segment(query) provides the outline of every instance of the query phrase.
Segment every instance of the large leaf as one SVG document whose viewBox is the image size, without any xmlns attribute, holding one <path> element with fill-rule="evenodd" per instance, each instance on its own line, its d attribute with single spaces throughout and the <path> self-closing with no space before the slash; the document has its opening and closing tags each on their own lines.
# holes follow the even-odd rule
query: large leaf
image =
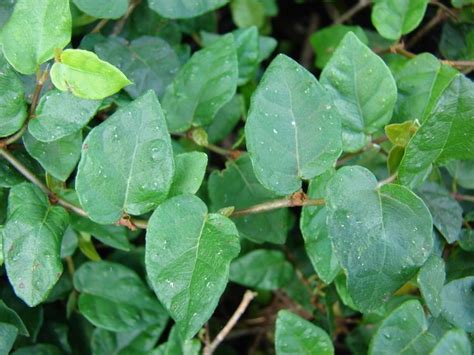
<svg viewBox="0 0 474 355">
<path fill-rule="evenodd" d="M 61 49 L 67 45 L 71 39 L 71 31 L 72 23 L 69 5 L 69 0 L 18 0 L 16 4 L 12 15 L 0 32 L 0 43 L 3 48 L 3 53 L 10 64 L 19 72 L 27 75 L 35 73 L 41 64 L 52 58 L 56 49 Z"/>
<path fill-rule="evenodd" d="M 158 0 L 148 0 L 148 3 L 151 9 L 155 11 L 162 16 L 166 18 L 192 18 L 213 10 L 223 6 L 229 2 L 229 0 L 200 0 L 186 1 L 178 0 L 180 1 Z"/>
<path fill-rule="evenodd" d="M 267 188 L 281 195 L 290 194 L 301 188 L 303 179 L 310 179 L 326 171 L 335 163 L 341 152 L 341 134 L 340 117 L 329 94 L 307 70 L 285 55 L 278 55 L 267 69 L 258 87 L 253 96 L 245 129 L 247 146 L 258 180 Z"/>
<path fill-rule="evenodd" d="M 192 195 L 185 195 L 172 198 L 166 201 L 157 208 L 150 219 L 146 237 L 146 270 L 157 296 L 166 308 L 176 323 L 182 336 L 186 339 L 193 337 L 212 314 L 228 281 L 229 267 L 230 261 L 238 255 L 240 249 L 237 229 L 230 220 L 220 214 L 208 214 L 206 206 L 200 199 Z"/>
<path fill-rule="evenodd" d="M 134 40 L 128 44 L 125 40 L 118 37 L 112 36 L 105 41 L 95 45 L 95 50 L 100 57 L 116 66 L 126 74 L 134 84 L 126 86 L 124 90 L 134 98 L 143 94 L 148 90 L 153 90 L 158 97 L 162 97 L 167 86 L 171 83 L 177 72 L 180 66 L 179 58 L 171 46 L 164 40 L 158 37 L 145 36 Z"/>
<path fill-rule="evenodd" d="M 52 66 L 50 74 L 52 81 L 56 88 L 62 91 L 70 91 L 75 95 L 82 98 L 95 100 L 104 98 L 113 95 L 131 83 L 121 71 L 109 63 L 100 59 L 95 53 L 83 50 L 75 49 L 67 49 L 60 54 L 59 61 Z"/>
<path fill-rule="evenodd" d="M 219 172 L 215 171 L 210 175 L 208 183 L 208 188 L 212 209 L 217 210 L 226 207 L 234 206 L 237 209 L 243 209 L 267 201 L 278 198 L 278 195 L 262 186 L 258 181 L 253 170 L 250 158 L 247 154 L 234 161 L 229 159 L 226 164 L 226 169 Z M 286 240 L 290 222 L 288 209 L 277 209 L 277 210 L 234 218 L 235 223 L 241 236 L 259 243 L 266 242 L 281 244 Z"/>
<path fill-rule="evenodd" d="M 111 224 L 117 222 L 124 213 L 139 215 L 151 210 L 166 198 L 171 185 L 174 169 L 174 165 L 170 137 L 166 128 L 166 123 L 159 102 L 151 91 L 119 110 L 100 125 L 96 127 L 90 132 L 85 141 L 76 179 L 76 187 L 81 204 L 94 222 L 105 224 Z"/>
<path fill-rule="evenodd" d="M 354 33 L 350 32 L 344 38 L 321 74 L 321 83 L 331 92 L 335 99 L 335 104 L 342 116 L 342 130 L 343 148 L 347 151 L 356 151 L 364 147 L 369 141 L 371 135 L 390 121 L 397 98 L 397 90 L 395 81 L 387 65 L 363 43 L 359 39 Z"/>
<path fill-rule="evenodd" d="M 303 206 L 300 222 L 300 228 L 304 239 L 306 252 L 311 262 L 319 277 L 327 284 L 331 283 L 337 275 L 341 269 L 330 239 L 327 223 L 327 210 L 326 206 Z M 323 198 L 326 194 L 326 188 L 328 183 L 334 174 L 334 170 L 329 171 L 311 180 L 308 189 L 308 198 Z"/>
<path fill-rule="evenodd" d="M 99 108 L 101 102 L 96 100 L 87 100 L 76 97 L 70 93 L 54 90 L 45 94 L 41 99 L 35 112 L 35 117 L 29 122 L 28 127 L 29 132 L 38 140 L 44 142 L 51 142 L 70 135 L 82 129 L 91 119 Z"/>
<path fill-rule="evenodd" d="M 124 15 L 127 10 L 128 6 L 128 0 L 73 0 L 74 4 L 82 11 L 87 14 L 94 17 L 99 18 L 116 19 Z"/>
<path fill-rule="evenodd" d="M 24 183 L 16 186 L 11 189 L 9 197 L 8 214 L 7 221 L 2 231 L 3 237 L 3 250 L 8 278 L 16 293 L 25 303 L 32 307 L 42 302 L 47 296 L 61 275 L 63 268 L 60 257 L 61 240 L 69 219 L 67 212 L 61 207 L 50 206 L 46 196 L 38 187 L 28 183 Z"/>
<path fill-rule="evenodd" d="M 436 317 L 441 313 L 441 294 L 446 276 L 444 260 L 438 256 L 432 255 L 423 266 L 420 270 L 417 276 L 417 281 L 422 295 L 431 313 Z"/>
<path fill-rule="evenodd" d="M 362 311 L 374 309 L 382 305 L 386 298 L 414 276 L 430 255 L 433 247 L 432 226 L 432 218 L 423 201 L 405 187 L 393 184 L 379 186 L 373 174 L 363 167 L 344 167 L 338 171 L 327 187 L 327 202 L 329 233 L 338 258 L 347 275 L 347 284 L 348 290 L 356 306 Z"/>
<path fill-rule="evenodd" d="M 372 22 L 379 33 L 384 37 L 388 39 L 397 40 L 403 35 L 413 31 L 421 22 L 424 16 L 429 0 L 377 0 L 372 11 Z"/>
<path fill-rule="evenodd" d="M 474 141 L 469 133 L 474 131 L 474 85 L 471 80 L 459 74 L 450 84 L 441 95 L 437 104 L 413 137 L 406 148 L 405 154 L 399 168 L 399 177 L 402 184 L 413 186 L 419 185 L 424 179 L 431 169 L 432 164 L 444 164 L 452 160 L 459 159 L 463 160 L 474 159 Z"/>
<path fill-rule="evenodd" d="M 0 137 L 8 136 L 19 130 L 22 126 L 27 116 L 25 93 L 21 80 L 0 52 L 0 79 Z"/>
<path fill-rule="evenodd" d="M 474 332 L 474 276 L 472 276 L 452 281 L 443 287 L 441 296 L 442 302 L 442 313 L 443 317 L 452 323 L 468 332 Z"/>
<path fill-rule="evenodd" d="M 203 49 L 194 53 L 178 73 L 171 85 L 167 88 L 162 102 L 169 128 L 171 132 L 180 132 L 188 130 L 192 126 L 200 126 L 210 124 L 216 114 L 235 94 L 237 85 L 238 71 L 237 55 L 233 35 L 228 34 Z"/>
<path fill-rule="evenodd" d="M 299 316 L 286 310 L 281 310 L 278 314 L 276 322 L 275 345 L 277 355 L 293 354 L 306 355 L 330 355 L 334 354 L 334 349 L 331 338 L 324 330 Z"/>
<path fill-rule="evenodd" d="M 165 325 L 168 318 L 164 310 L 151 292 L 135 272 L 119 264 L 103 261 L 98 262 L 88 262 L 82 265 L 74 274 L 74 286 L 80 293 L 78 304 L 80 312 L 95 326 L 115 332 L 123 332 L 146 328 L 151 325 Z"/>
</svg>

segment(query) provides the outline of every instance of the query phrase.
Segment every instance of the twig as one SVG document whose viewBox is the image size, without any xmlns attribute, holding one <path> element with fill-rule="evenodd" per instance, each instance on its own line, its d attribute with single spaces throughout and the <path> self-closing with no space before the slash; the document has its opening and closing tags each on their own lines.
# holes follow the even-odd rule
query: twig
<svg viewBox="0 0 474 355">
<path fill-rule="evenodd" d="M 447 59 L 449 60 L 440 60 L 442 63 L 453 67 L 460 68 L 470 68 L 474 67 L 474 61 L 468 60 L 451 60 Z M 417 54 L 411 52 L 405 49 L 403 44 L 398 44 L 391 47 L 390 50 L 393 53 L 397 53 L 402 55 L 408 58 L 413 58 L 417 56 Z"/>
<path fill-rule="evenodd" d="M 126 12 L 123 17 L 120 20 L 119 19 L 115 25 L 113 30 L 112 35 L 116 36 L 120 34 L 122 31 L 124 26 L 128 19 L 135 9 L 141 2 L 141 0 L 130 0 L 130 3 Z"/>
<path fill-rule="evenodd" d="M 108 24 L 109 20 L 110 19 L 102 19 L 102 20 L 98 22 L 96 26 L 92 29 L 91 33 L 100 33 L 101 30 Z"/>
<path fill-rule="evenodd" d="M 309 69 L 312 65 L 312 60 L 314 52 L 310 40 L 311 37 L 318 27 L 320 19 L 317 13 L 312 13 L 310 17 L 308 26 L 306 32 L 306 36 L 303 47 L 301 52 L 300 59 L 301 65 Z"/>
<path fill-rule="evenodd" d="M 210 345 L 204 348 L 203 355 L 212 355 L 216 349 L 222 342 L 229 333 L 234 327 L 237 323 L 240 318 L 246 310 L 252 300 L 256 297 L 257 293 L 247 290 L 244 295 L 241 302 L 232 316 L 224 327 L 217 335 Z"/>
<path fill-rule="evenodd" d="M 455 199 L 459 201 L 463 201 L 474 202 L 474 196 L 469 195 L 465 195 L 457 193 L 453 193 L 452 195 Z"/>
<path fill-rule="evenodd" d="M 392 175 L 385 179 L 380 181 L 377 185 L 378 188 L 382 187 L 384 185 L 389 184 L 393 182 L 397 179 L 398 174 L 396 173 Z"/>
<path fill-rule="evenodd" d="M 421 38 L 422 38 L 428 33 L 435 27 L 446 19 L 447 17 L 446 13 L 441 9 L 439 9 L 434 17 L 424 26 L 418 31 L 417 31 L 411 39 L 407 42 L 406 47 L 406 48 L 410 48 L 417 44 Z"/>
<path fill-rule="evenodd" d="M 73 260 L 71 256 L 66 256 L 65 259 L 68 270 L 69 273 L 71 277 L 73 276 L 75 272 L 75 268 Z"/>
<path fill-rule="evenodd" d="M 451 17 L 454 21 L 458 22 L 459 19 L 458 18 L 457 14 L 451 9 L 442 3 L 437 0 L 431 0 L 430 3 L 431 4 L 438 7 L 441 10 L 446 14 Z"/>
<path fill-rule="evenodd" d="M 370 5 L 370 0 L 359 0 L 358 3 L 351 8 L 346 12 L 334 20 L 334 24 L 341 24 L 349 20 L 359 12 L 365 8 Z"/>
</svg>

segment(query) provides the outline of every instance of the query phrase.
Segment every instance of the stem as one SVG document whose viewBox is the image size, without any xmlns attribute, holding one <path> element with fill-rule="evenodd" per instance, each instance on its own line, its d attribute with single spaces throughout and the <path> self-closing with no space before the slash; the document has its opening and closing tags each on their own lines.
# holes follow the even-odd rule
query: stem
<svg viewBox="0 0 474 355">
<path fill-rule="evenodd" d="M 358 3 L 351 8 L 346 12 L 339 17 L 334 21 L 334 24 L 341 24 L 349 20 L 359 12 L 365 8 L 370 5 L 370 0 L 359 0 Z"/>
<path fill-rule="evenodd" d="M 204 347 L 203 355 L 212 355 L 213 353 L 237 323 L 240 318 L 246 310 L 252 300 L 256 297 L 257 293 L 247 290 L 244 295 L 241 302 L 232 316 L 222 330 L 218 334 L 209 346 Z"/>
<path fill-rule="evenodd" d="M 464 195 L 457 193 L 453 193 L 452 195 L 455 199 L 459 201 L 463 201 L 474 202 L 474 196 L 468 195 Z"/>
<path fill-rule="evenodd" d="M 75 272 L 75 268 L 73 260 L 71 256 L 66 256 L 65 259 L 68 271 L 72 278 Z"/>
<path fill-rule="evenodd" d="M 117 22 L 111 35 L 115 35 L 115 36 L 119 35 L 122 31 L 124 26 L 128 19 L 135 9 L 141 2 L 141 0 L 130 0 L 130 3 L 126 12 L 122 18 L 118 21 Z"/>
<path fill-rule="evenodd" d="M 395 181 L 398 175 L 398 173 L 396 173 L 379 182 L 377 186 L 379 188 L 383 186 L 384 185 L 389 184 Z"/>
<path fill-rule="evenodd" d="M 91 32 L 92 33 L 100 33 L 101 30 L 108 24 L 109 20 L 107 19 L 102 19 L 102 20 L 98 22 L 96 26 L 95 26 Z"/>
<path fill-rule="evenodd" d="M 460 68 L 470 68 L 474 67 L 474 61 L 468 60 L 458 60 L 460 61 L 452 60 L 440 60 L 442 63 L 453 67 Z M 391 47 L 390 50 L 391 52 L 400 54 L 408 58 L 413 58 L 417 56 L 416 54 L 409 51 L 404 48 L 403 45 L 398 44 Z"/>
<path fill-rule="evenodd" d="M 446 13 L 440 8 L 437 12 L 435 16 L 423 27 L 418 31 L 415 34 L 408 42 L 406 46 L 408 48 L 410 48 L 414 46 L 422 38 L 434 28 L 439 24 L 444 21 L 447 17 Z"/>
<path fill-rule="evenodd" d="M 307 28 L 305 41 L 301 51 L 300 57 L 300 61 L 303 66 L 308 69 L 311 69 L 313 58 L 314 51 L 311 44 L 310 39 L 312 35 L 318 27 L 320 20 L 320 16 L 316 13 L 312 13 L 310 17 L 309 23 Z"/>
<path fill-rule="evenodd" d="M 438 7 L 441 10 L 446 14 L 451 17 L 454 21 L 458 22 L 458 17 L 455 11 L 454 11 L 447 6 L 437 0 L 431 0 L 430 3 L 431 4 Z"/>
</svg>

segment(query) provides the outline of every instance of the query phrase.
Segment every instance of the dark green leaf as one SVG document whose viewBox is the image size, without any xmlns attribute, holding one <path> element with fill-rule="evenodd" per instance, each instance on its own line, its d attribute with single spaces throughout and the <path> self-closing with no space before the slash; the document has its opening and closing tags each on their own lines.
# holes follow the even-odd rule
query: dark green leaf
<svg viewBox="0 0 474 355">
<path fill-rule="evenodd" d="M 445 319 L 468 332 L 474 332 L 474 276 L 471 276 L 452 281 L 443 287 L 441 298 L 442 300 L 442 314 Z"/>
<path fill-rule="evenodd" d="M 0 354 L 9 354 L 11 349 L 12 349 L 14 343 L 17 336 L 18 330 L 15 326 L 6 323 L 0 322 Z"/>
<path fill-rule="evenodd" d="M 221 141 L 227 137 L 232 131 L 235 127 L 239 121 L 243 113 L 244 109 L 244 101 L 242 95 L 237 95 L 226 104 L 218 111 L 213 121 L 206 129 L 208 136 L 208 141 L 211 143 L 216 143 Z"/>
<path fill-rule="evenodd" d="M 162 16 L 166 18 L 190 18 L 195 17 L 225 5 L 230 0 L 194 0 L 191 2 L 183 3 L 183 2 L 164 0 L 148 0 L 148 3 L 151 9 L 155 11 Z"/>
<path fill-rule="evenodd" d="M 128 0 L 73 0 L 74 3 L 80 10 L 89 15 L 98 18 L 117 19 L 124 15 L 127 10 L 128 6 Z"/>
<path fill-rule="evenodd" d="M 200 351 L 201 347 L 200 341 L 196 339 L 188 340 L 183 340 L 176 325 L 171 330 L 167 342 L 161 345 L 153 351 L 152 355 L 175 355 L 179 354 L 188 355 L 198 355 Z"/>
<path fill-rule="evenodd" d="M 433 350 L 431 351 L 430 355 L 471 355 L 472 353 L 470 340 L 466 333 L 460 329 L 455 329 L 447 332 L 445 334 L 440 340 Z"/>
<path fill-rule="evenodd" d="M 172 185 L 169 193 L 169 197 L 185 194 L 195 194 L 199 189 L 203 181 L 206 170 L 208 159 L 207 154 L 200 152 L 191 152 L 179 154 L 175 157 L 175 172 Z"/>
<path fill-rule="evenodd" d="M 0 299 L 0 324 L 7 324 L 12 326 L 18 331 L 14 334 L 18 333 L 25 336 L 29 336 L 29 333 L 25 325 L 20 317 L 14 310 L 10 308 Z M 2 339 L 0 336 L 0 341 Z"/>
<path fill-rule="evenodd" d="M 432 255 L 423 266 L 420 270 L 417 276 L 417 281 L 422 295 L 432 315 L 436 317 L 441 313 L 441 292 L 443 288 L 446 276 L 444 260 L 438 256 Z"/>
</svg>

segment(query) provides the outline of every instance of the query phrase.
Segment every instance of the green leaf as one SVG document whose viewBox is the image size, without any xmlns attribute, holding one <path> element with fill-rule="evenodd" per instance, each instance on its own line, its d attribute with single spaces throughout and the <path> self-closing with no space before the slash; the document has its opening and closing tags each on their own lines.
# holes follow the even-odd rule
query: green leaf
<svg viewBox="0 0 474 355">
<path fill-rule="evenodd" d="M 423 199 L 430 211 L 433 218 L 434 225 L 447 242 L 451 244 L 458 240 L 463 221 L 463 211 L 460 205 L 442 185 L 428 182 L 417 189 L 417 194 Z"/>
<path fill-rule="evenodd" d="M 13 11 L 14 6 L 16 2 L 16 0 L 5 0 L 1 2 L 0 3 L 0 30 L 3 26 L 6 22 L 7 22 L 11 15 Z"/>
<path fill-rule="evenodd" d="M 470 339 L 464 331 L 460 329 L 454 329 L 445 333 L 433 350 L 431 351 L 430 355 L 468 355 L 472 354 L 471 345 Z"/>
<path fill-rule="evenodd" d="M 27 183 L 14 186 L 10 191 L 7 221 L 3 229 L 3 250 L 8 278 L 15 291 L 16 295 L 31 307 L 41 303 L 47 296 L 61 275 L 63 268 L 60 258 L 61 239 L 68 224 L 69 217 L 67 213 L 62 207 L 50 206 L 46 196 L 37 186 Z"/>
<path fill-rule="evenodd" d="M 451 60 L 470 60 L 474 59 L 474 47 L 473 43 L 474 33 L 474 28 L 469 24 L 462 24 L 464 23 L 457 24 L 449 22 L 444 22 L 441 38 L 439 44 L 439 49 L 443 57 L 448 58 Z"/>
<path fill-rule="evenodd" d="M 230 269 L 230 280 L 236 283 L 246 286 L 264 290 L 274 290 L 286 286 L 294 275 L 294 271 L 292 265 L 286 260 L 285 256 L 282 252 L 274 250 L 267 250 L 262 249 L 252 251 L 240 257 L 232 262 Z"/>
<path fill-rule="evenodd" d="M 406 121 L 402 123 L 395 123 L 386 125 L 384 129 L 387 137 L 391 143 L 399 147 L 405 148 L 412 136 L 416 131 L 418 127 L 416 122 L 410 121 Z"/>
<path fill-rule="evenodd" d="M 170 45 L 164 40 L 158 37 L 145 36 L 134 40 L 128 44 L 126 40 L 118 37 L 112 36 L 104 42 L 95 45 L 95 51 L 100 57 L 114 65 L 124 72 L 125 75 L 133 81 L 133 84 L 126 86 L 124 90 L 133 98 L 137 98 L 149 90 L 153 90 L 160 99 L 163 95 L 166 87 L 171 83 L 177 72 L 180 66 L 180 62 L 176 53 Z"/>
<path fill-rule="evenodd" d="M 474 85 L 471 80 L 459 74 L 450 84 L 440 97 L 438 102 L 431 113 L 425 120 L 409 143 L 399 169 L 399 179 L 405 185 L 414 186 L 419 185 L 430 171 L 432 164 L 443 164 L 456 159 L 466 160 L 474 158 L 474 141 L 468 132 L 474 131 L 474 121 L 471 116 L 474 109 Z"/>
<path fill-rule="evenodd" d="M 119 264 L 104 261 L 84 263 L 74 274 L 74 286 L 80 293 L 78 305 L 80 311 L 91 323 L 100 328 L 116 332 L 129 332 L 139 329 L 144 329 L 151 325 L 160 325 L 164 327 L 168 318 L 164 310 L 151 292 L 142 281 L 135 272 Z"/>
<path fill-rule="evenodd" d="M 474 276 L 471 276 L 452 281 L 444 286 L 441 294 L 442 304 L 442 314 L 444 318 L 453 324 L 463 329 L 467 332 L 474 332 Z"/>
<path fill-rule="evenodd" d="M 113 19 L 117 19 L 123 16 L 127 10 L 128 6 L 128 0 L 112 0 L 114 1 L 106 0 L 73 0 L 74 4 L 83 12 L 91 16 L 98 18 Z"/>
<path fill-rule="evenodd" d="M 93 221 L 103 224 L 114 224 L 121 218 L 123 213 L 139 215 L 150 211 L 166 198 L 171 185 L 174 169 L 174 165 L 170 138 L 166 128 L 166 123 L 159 103 L 154 93 L 150 91 L 148 93 L 120 109 L 105 121 L 91 131 L 84 142 L 81 160 L 79 164 L 76 180 L 76 188 L 81 204 Z"/>
<path fill-rule="evenodd" d="M 249 155 L 245 154 L 235 161 L 229 159 L 226 163 L 226 169 L 221 171 L 214 171 L 210 176 L 208 182 L 208 189 L 212 210 L 216 211 L 226 207 L 234 206 L 237 210 L 244 209 L 263 202 L 278 198 L 278 195 L 262 186 L 258 181 L 253 170 Z M 234 221 L 238 229 L 241 236 L 258 243 L 269 242 L 280 244 L 284 244 L 290 226 L 288 209 L 279 209 L 271 211 L 234 218 Z"/>
<path fill-rule="evenodd" d="M 308 355 L 330 355 L 334 354 L 334 348 L 331 339 L 325 331 L 319 327 L 291 312 L 286 310 L 280 310 L 276 322 L 275 345 L 277 355 L 293 354 Z"/>
<path fill-rule="evenodd" d="M 206 206 L 200 199 L 192 195 L 184 195 L 169 199 L 157 207 L 149 221 L 146 237 L 146 266 L 147 272 L 156 294 L 176 323 L 183 338 L 188 339 L 194 336 L 213 313 L 228 281 L 229 267 L 230 261 L 238 255 L 240 249 L 237 229 L 230 220 L 220 214 L 208 214 Z"/>
<path fill-rule="evenodd" d="M 356 26 L 334 25 L 335 26 L 326 27 L 312 34 L 310 38 L 310 42 L 316 54 L 315 66 L 320 69 L 324 68 L 329 61 L 336 49 L 347 33 L 352 32 L 358 37 L 361 42 L 367 45 L 369 41 L 364 31 L 360 26 Z"/>
<path fill-rule="evenodd" d="M 303 179 L 310 179 L 323 173 L 335 163 L 341 152 L 341 138 L 340 117 L 329 94 L 308 71 L 287 56 L 280 54 L 270 64 L 253 96 L 245 129 L 247 145 L 258 180 L 267 188 L 281 195 L 291 194 L 301 188 Z"/>
<path fill-rule="evenodd" d="M 76 49 L 67 49 L 61 53 L 59 61 L 52 66 L 50 74 L 52 81 L 56 88 L 62 91 L 69 91 L 80 98 L 98 100 L 113 95 L 131 83 L 121 71 L 109 63 L 102 60 L 94 53 L 88 51 Z"/>
<path fill-rule="evenodd" d="M 429 1 L 427 0 L 377 0 L 372 10 L 372 23 L 380 34 L 387 39 L 397 40 L 403 35 L 407 34 L 414 30 L 421 22 L 423 18 Z"/>
<path fill-rule="evenodd" d="M 194 0 L 190 2 L 185 3 L 181 2 L 165 0 L 148 0 L 149 7 L 165 18 L 177 19 L 178 18 L 193 18 L 216 9 L 223 6 L 229 2 L 229 0 Z"/>
<path fill-rule="evenodd" d="M 49 344 L 43 344 L 37 343 L 36 345 L 28 346 L 17 349 L 16 351 L 11 354 L 13 355 L 60 355 L 64 353 L 57 347 L 57 346 Z"/>
<path fill-rule="evenodd" d="M 12 309 L 5 304 L 4 301 L 0 300 L 0 324 L 7 324 L 12 326 L 16 329 L 19 334 L 26 336 L 30 335 L 25 325 L 19 315 Z M 16 337 L 16 332 L 15 335 Z"/>
<path fill-rule="evenodd" d="M 0 137 L 3 137 L 11 135 L 20 129 L 23 125 L 27 117 L 25 94 L 22 82 L 11 66 L 8 63 L 0 52 L 0 133 Z"/>
<path fill-rule="evenodd" d="M 405 187 L 393 184 L 379 186 L 373 174 L 365 168 L 357 167 L 344 167 L 339 170 L 327 186 L 327 202 L 329 233 L 337 256 L 347 276 L 348 290 L 355 304 L 361 311 L 372 310 L 382 305 L 387 297 L 411 279 L 428 258 L 433 248 L 432 219 L 429 211 L 422 200 Z"/>
<path fill-rule="evenodd" d="M 38 69 L 40 65 L 52 58 L 57 48 L 62 49 L 71 41 L 71 29 L 72 23 L 69 5 L 69 0 L 17 0 L 13 13 L 8 21 L 0 31 L 0 44 L 3 48 L 3 53 L 10 64 L 19 72 L 26 75 L 34 74 Z"/>
<path fill-rule="evenodd" d="M 324 206 L 303 206 L 300 222 L 300 228 L 304 239 L 306 252 L 314 268 L 318 275 L 324 283 L 329 284 L 333 281 L 341 269 L 333 248 L 329 234 L 327 223 L 327 208 Z M 309 184 L 308 193 L 308 198 L 323 198 L 326 194 L 326 188 L 328 183 L 335 173 L 332 169 L 325 173 L 311 180 Z"/>
<path fill-rule="evenodd" d="M 232 131 L 240 120 L 243 112 L 245 110 L 244 105 L 244 100 L 241 95 L 237 95 L 226 104 L 218 111 L 213 121 L 206 129 L 208 136 L 208 141 L 212 143 L 216 143 L 221 141 L 227 137 Z"/>
<path fill-rule="evenodd" d="M 31 134 L 27 133 L 23 136 L 23 140 L 26 149 L 31 156 L 36 159 L 47 172 L 56 178 L 62 181 L 66 181 L 78 163 L 81 154 L 82 136 L 82 132 L 80 131 L 68 136 L 65 136 L 57 140 L 46 143 L 35 139 Z"/>
<path fill-rule="evenodd" d="M 179 154 L 175 157 L 175 173 L 168 197 L 170 197 L 185 194 L 195 194 L 199 189 L 203 181 L 208 161 L 207 154 L 200 152 L 191 152 Z"/>
<path fill-rule="evenodd" d="M 474 160 L 468 161 L 450 161 L 446 166 L 449 172 L 457 184 L 467 189 L 474 189 Z"/>
<path fill-rule="evenodd" d="M 87 100 L 76 97 L 70 93 L 53 90 L 45 94 L 41 99 L 35 112 L 35 117 L 28 123 L 28 130 L 31 135 L 38 140 L 44 142 L 51 142 L 71 135 L 79 131 L 86 126 L 93 117 L 101 105 L 101 101 L 91 100 Z"/>
<path fill-rule="evenodd" d="M 343 147 L 345 151 L 356 151 L 364 147 L 370 140 L 370 136 L 390 121 L 397 98 L 397 90 L 395 82 L 389 69 L 380 57 L 375 54 L 365 44 L 360 41 L 356 35 L 350 32 L 344 38 L 321 74 L 321 84 L 329 90 L 334 97 L 336 106 L 342 116 L 342 131 Z"/>
<path fill-rule="evenodd" d="M 0 353 L 3 354 L 9 354 L 14 344 L 15 340 L 17 337 L 18 332 L 17 328 L 10 324 L 0 322 Z"/>
<path fill-rule="evenodd" d="M 444 260 L 438 256 L 432 255 L 422 267 L 417 276 L 417 281 L 422 295 L 432 315 L 436 317 L 441 313 L 441 292 L 443 288 L 446 276 Z"/>
<path fill-rule="evenodd" d="M 474 251 L 474 230 L 472 229 L 463 229 L 460 234 L 458 242 L 459 242 L 459 245 L 463 250 L 468 251 Z"/>
<path fill-rule="evenodd" d="M 216 114 L 234 95 L 236 91 L 238 74 L 238 64 L 235 44 L 232 34 L 227 34 L 217 41 L 195 53 L 184 65 L 178 73 L 171 85 L 167 88 L 162 102 L 169 128 L 171 132 L 180 132 L 188 130 L 192 126 L 200 126 L 210 124 Z"/>
<path fill-rule="evenodd" d="M 152 354 L 155 355 L 175 355 L 179 354 L 188 355 L 199 355 L 201 347 L 200 341 L 196 339 L 188 340 L 182 339 L 177 326 L 173 326 L 168 337 L 167 341 L 154 350 Z"/>
<path fill-rule="evenodd" d="M 248 27 L 255 26 L 259 28 L 263 27 L 265 20 L 265 8 L 261 0 L 232 0 L 231 4 L 231 8 L 232 18 L 235 24 L 240 28 L 244 28 Z"/>
</svg>

